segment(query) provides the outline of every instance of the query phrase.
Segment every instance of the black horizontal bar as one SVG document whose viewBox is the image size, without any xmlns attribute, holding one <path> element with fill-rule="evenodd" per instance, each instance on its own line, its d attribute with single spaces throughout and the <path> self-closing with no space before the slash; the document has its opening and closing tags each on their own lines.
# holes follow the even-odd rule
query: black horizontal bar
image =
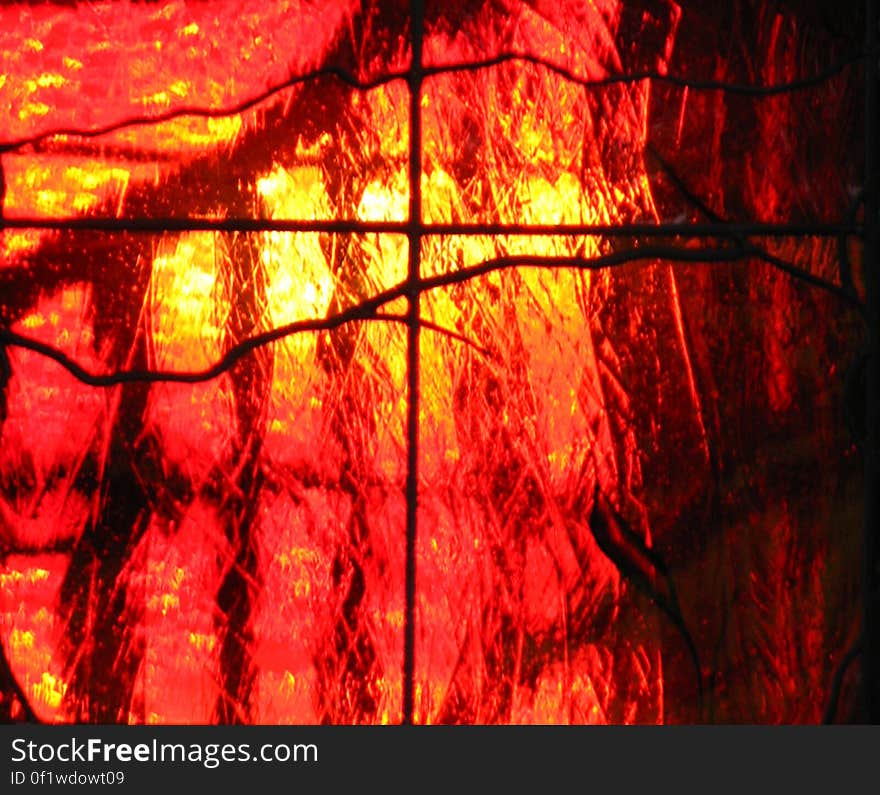
<svg viewBox="0 0 880 795">
<path fill-rule="evenodd" d="M 570 236 L 597 235 L 612 237 L 688 237 L 701 238 L 724 237 L 786 237 L 793 236 L 834 237 L 863 235 L 863 225 L 854 222 L 778 223 L 694 223 L 575 224 L 443 223 L 425 223 L 420 226 L 422 236 L 459 235 L 463 236 L 492 235 Z M 313 232 L 347 234 L 383 233 L 388 234 L 407 234 L 411 226 L 405 221 L 379 221 L 303 219 L 297 220 L 234 218 L 213 219 L 185 218 L 118 218 L 96 217 L 42 218 L 7 218 L 0 219 L 0 229 L 34 229 L 61 231 L 93 231 L 150 233 L 199 231 L 208 232 Z"/>
</svg>

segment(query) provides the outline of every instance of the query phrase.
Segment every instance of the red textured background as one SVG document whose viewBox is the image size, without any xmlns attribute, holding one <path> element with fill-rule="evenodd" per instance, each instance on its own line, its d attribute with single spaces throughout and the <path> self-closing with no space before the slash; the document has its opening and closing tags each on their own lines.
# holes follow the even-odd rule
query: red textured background
<svg viewBox="0 0 880 795">
<path fill-rule="evenodd" d="M 859 345 L 859 320 L 847 305 L 760 262 L 676 265 L 651 259 L 603 270 L 514 268 L 431 291 L 422 297 L 419 519 L 416 648 L 417 722 L 816 722 L 822 715 L 832 671 L 855 634 L 860 489 L 858 457 L 845 423 L 844 378 Z M 287 338 L 248 356 L 231 371 L 205 383 L 87 387 L 40 354 L 12 347 L 0 442 L 0 639 L 15 677 L 43 720 L 129 722 L 399 722 L 404 615 L 406 334 L 399 322 L 372 322 Z M 422 220 L 427 223 L 584 224 L 731 221 L 812 223 L 839 220 L 858 190 L 862 155 L 854 145 L 861 75 L 853 66 L 817 86 L 769 98 L 687 88 L 658 79 L 585 88 L 540 65 L 514 61 L 427 78 L 422 99 Z M 2 230 L 0 317 L 13 330 L 57 347 L 94 373 L 125 367 L 192 371 L 209 366 L 240 339 L 275 326 L 344 309 L 405 280 L 408 252 L 404 234 L 53 232 Z M 3 153 L 7 219 L 75 216 L 407 220 L 409 94 L 401 79 L 364 92 L 325 76 L 283 90 L 241 114 L 132 126 L 94 138 L 59 136 Z M 0 9 L 0 102 L 5 142 L 61 128 L 91 128 L 186 107 L 229 107 L 307 70 L 334 65 L 363 80 L 409 67 L 406 8 L 395 4 L 188 2 L 127 5 L 7 5 Z M 428 66 L 493 58 L 509 52 L 534 54 L 586 80 L 641 71 L 756 85 L 784 83 L 817 73 L 848 56 L 861 35 L 856 15 L 828 17 L 818 5 L 734 1 L 709 12 L 698 3 L 510 3 L 427 4 L 424 58 Z M 600 546 L 589 523 L 597 483 L 647 549 L 665 563 L 699 656 L 705 696 L 698 706 L 693 666 L 681 633 Z M 448 235 L 423 239 L 420 272 L 429 277 L 501 256 L 591 257 L 647 243 L 613 236 Z M 838 241 L 809 235 L 758 239 L 768 251 L 832 283 L 840 280 Z M 847 246 L 859 290 L 859 251 Z M 6 718 L 21 715 L 5 691 Z"/>
</svg>

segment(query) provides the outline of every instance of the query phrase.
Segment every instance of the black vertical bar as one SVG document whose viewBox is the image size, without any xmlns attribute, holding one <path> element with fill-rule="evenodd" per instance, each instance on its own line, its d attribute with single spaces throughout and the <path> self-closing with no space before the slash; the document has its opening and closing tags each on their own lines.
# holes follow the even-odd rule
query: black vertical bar
<svg viewBox="0 0 880 795">
<path fill-rule="evenodd" d="M 878 567 L 878 527 L 880 520 L 880 353 L 878 331 L 880 316 L 880 286 L 877 282 L 880 250 L 880 204 L 878 172 L 878 158 L 880 154 L 880 119 L 878 115 L 878 82 L 880 50 L 878 0 L 866 0 L 865 137 L 865 178 L 864 265 L 866 296 L 867 342 L 866 407 L 866 436 L 864 452 L 865 506 L 863 544 L 863 617 L 862 697 L 865 723 L 880 724 L 880 633 L 877 625 L 880 614 L 880 574 Z"/>
<path fill-rule="evenodd" d="M 420 322 L 419 288 L 420 270 L 420 248 L 422 235 L 421 168 L 421 120 L 420 109 L 422 74 L 422 44 L 424 29 L 424 5 L 422 0 L 414 0 L 411 4 L 411 33 L 412 59 L 409 74 L 410 105 L 409 166 L 410 199 L 408 233 L 409 258 L 408 263 L 408 281 L 407 402 L 406 549 L 403 684 L 403 724 L 412 725 L 414 712 L 415 636 L 416 566 L 416 552 L 418 509 L 419 387 L 419 344 Z"/>
</svg>

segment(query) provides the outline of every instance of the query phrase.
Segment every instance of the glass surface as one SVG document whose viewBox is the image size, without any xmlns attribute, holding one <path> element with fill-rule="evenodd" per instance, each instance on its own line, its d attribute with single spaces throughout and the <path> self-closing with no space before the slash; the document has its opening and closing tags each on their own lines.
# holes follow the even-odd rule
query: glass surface
<svg viewBox="0 0 880 795">
<path fill-rule="evenodd" d="M 404 3 L 168 2 L 125 5 L 8 3 L 0 11 L 0 149 L 4 184 L 0 305 L 4 344 L 0 383 L 0 719 L 23 718 L 22 695 L 42 720 L 120 722 L 395 723 L 403 718 L 408 451 L 418 452 L 414 718 L 425 723 L 803 723 L 820 721 L 835 668 L 856 636 L 862 498 L 857 391 L 862 279 L 859 240 L 827 228 L 859 221 L 861 67 L 850 64 L 863 36 L 856 13 L 833 18 L 807 4 L 666 2 L 429 2 L 425 14 L 418 150 L 410 142 L 410 23 Z M 408 296 L 419 294 L 419 350 L 408 349 Z M 420 217 L 411 219 L 410 152 L 418 152 Z M 407 435 L 407 411 L 417 397 L 418 439 Z M 853 679 L 847 677 L 839 718 L 853 705 Z M 412 364 L 418 366 L 418 396 L 407 392 Z M 660 236 L 646 227 L 679 224 Z"/>
</svg>

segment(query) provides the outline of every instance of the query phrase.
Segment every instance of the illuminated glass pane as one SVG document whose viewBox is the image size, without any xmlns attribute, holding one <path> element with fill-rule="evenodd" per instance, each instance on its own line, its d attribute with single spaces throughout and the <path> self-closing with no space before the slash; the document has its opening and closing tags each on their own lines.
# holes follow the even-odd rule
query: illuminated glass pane
<svg viewBox="0 0 880 795">
<path fill-rule="evenodd" d="M 820 719 L 834 668 L 855 636 L 861 496 L 857 401 L 861 256 L 856 236 L 836 237 L 821 224 L 857 221 L 860 192 L 858 18 L 833 20 L 802 3 L 597 2 L 426 3 L 417 145 L 408 79 L 413 49 L 407 5 L 375 2 L 168 3 L 125 6 L 5 4 L 0 10 L 3 212 L 0 312 L 4 345 L 0 382 L 0 718 L 19 719 L 26 702 L 47 721 L 337 723 L 400 722 L 412 683 L 415 721 L 470 723 L 814 722 Z M 406 603 L 406 541 L 417 530 L 415 604 Z M 407 607 L 415 609 L 414 681 L 404 681 Z M 419 350 L 408 348 L 409 297 L 419 294 Z M 418 505 L 407 505 L 406 478 L 417 476 Z M 844 711 L 853 703 L 851 678 L 844 681 Z M 422 217 L 408 217 L 415 187 Z M 726 234 L 725 222 L 759 227 Z M 406 433 L 412 406 L 419 439 Z M 789 85 L 768 96 L 753 87 Z M 415 365 L 420 392 L 407 392 Z"/>
</svg>

